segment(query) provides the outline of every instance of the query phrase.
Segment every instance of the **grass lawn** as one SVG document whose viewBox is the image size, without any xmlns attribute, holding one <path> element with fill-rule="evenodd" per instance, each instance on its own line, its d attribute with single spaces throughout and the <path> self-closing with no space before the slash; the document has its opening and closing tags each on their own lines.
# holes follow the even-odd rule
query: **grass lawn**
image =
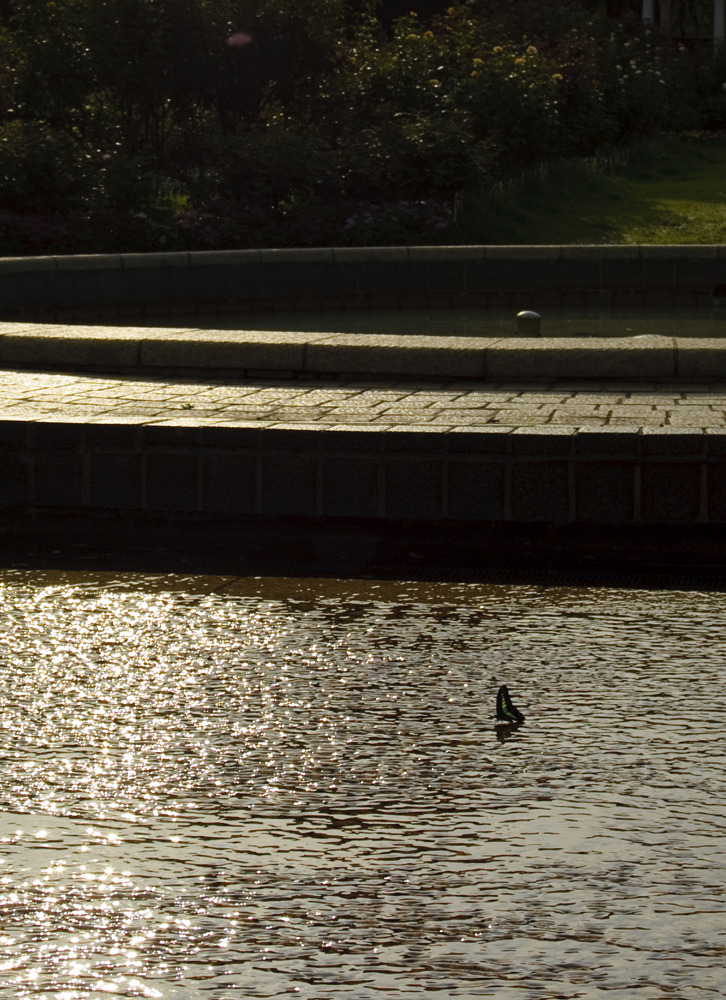
<svg viewBox="0 0 726 1000">
<path fill-rule="evenodd" d="M 462 242 L 498 244 L 634 243 L 641 244 L 726 243 L 726 137 L 701 139 L 668 137 L 639 145 L 625 152 L 618 167 L 604 161 L 564 161 L 530 171 L 489 195 L 469 195 L 463 200 L 457 221 Z"/>
</svg>

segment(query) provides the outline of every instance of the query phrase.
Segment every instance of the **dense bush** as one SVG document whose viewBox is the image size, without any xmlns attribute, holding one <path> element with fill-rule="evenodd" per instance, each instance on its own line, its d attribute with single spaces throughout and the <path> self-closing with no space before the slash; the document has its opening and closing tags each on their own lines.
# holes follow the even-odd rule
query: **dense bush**
<svg viewBox="0 0 726 1000">
<path fill-rule="evenodd" d="M 708 34 L 707 0 L 691 0 L 681 8 L 685 41 L 642 27 L 638 2 L 611 0 L 606 7 L 594 0 L 473 0 L 451 6 L 432 0 L 402 4 L 372 0 L 2 0 L 0 16 L 0 253 L 243 246 L 452 240 L 453 206 L 462 191 L 489 185 L 532 164 L 566 156 L 582 156 L 659 130 L 721 128 L 726 120 L 726 66 L 698 36 Z"/>
<path fill-rule="evenodd" d="M 82 208 L 88 190 L 93 184 L 93 171 L 89 167 L 87 153 L 82 143 L 72 135 L 41 122 L 17 120 L 6 124 L 0 129 L 0 207 L 29 211 L 49 211 Z"/>
</svg>

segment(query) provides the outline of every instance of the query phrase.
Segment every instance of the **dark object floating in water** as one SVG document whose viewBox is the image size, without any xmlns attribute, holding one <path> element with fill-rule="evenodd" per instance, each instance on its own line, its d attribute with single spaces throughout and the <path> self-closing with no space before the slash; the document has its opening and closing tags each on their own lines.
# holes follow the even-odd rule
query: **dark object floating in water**
<svg viewBox="0 0 726 1000">
<path fill-rule="evenodd" d="M 496 708 L 497 725 L 517 726 L 525 722 L 525 717 L 514 705 L 506 685 L 502 685 L 497 693 Z"/>
<path fill-rule="evenodd" d="M 717 284 L 713 287 L 712 296 L 714 305 L 721 307 L 726 306 L 726 284 Z"/>
</svg>

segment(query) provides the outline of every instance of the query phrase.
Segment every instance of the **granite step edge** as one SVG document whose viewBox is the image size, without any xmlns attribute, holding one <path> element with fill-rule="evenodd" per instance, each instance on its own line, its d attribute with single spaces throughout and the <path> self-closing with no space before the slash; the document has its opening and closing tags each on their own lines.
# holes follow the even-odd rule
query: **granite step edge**
<svg viewBox="0 0 726 1000">
<path fill-rule="evenodd" d="M 457 377 L 496 380 L 504 379 L 601 378 L 693 380 L 726 378 L 726 340 L 650 336 L 626 338 L 545 338 L 459 337 L 350 334 L 316 334 L 295 332 L 207 330 L 183 328 L 71 327 L 58 324 L 0 323 L 0 365 L 7 367 L 100 367 L 147 370 L 152 369 L 224 370 L 233 371 L 262 370 L 328 374 L 349 373 L 401 376 Z"/>
</svg>

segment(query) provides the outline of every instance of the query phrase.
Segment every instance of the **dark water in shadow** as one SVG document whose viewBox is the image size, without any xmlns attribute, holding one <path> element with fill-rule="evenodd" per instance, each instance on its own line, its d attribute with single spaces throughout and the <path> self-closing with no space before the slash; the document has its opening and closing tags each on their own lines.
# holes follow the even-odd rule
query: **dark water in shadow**
<svg viewBox="0 0 726 1000">
<path fill-rule="evenodd" d="M 481 306 L 381 308 L 336 310 L 290 309 L 273 312 L 254 312 L 225 309 L 167 313 L 153 307 L 141 313 L 71 315 L 67 321 L 100 325 L 184 328 L 356 334 L 389 334 L 415 336 L 516 337 L 516 314 L 530 305 L 524 302 L 518 307 Z M 561 307 L 544 305 L 536 310 L 542 316 L 541 335 L 545 337 L 612 337 L 657 336 L 707 338 L 726 337 L 726 307 L 689 308 L 685 306 L 661 307 Z M 53 321 L 62 322 L 63 314 L 59 313 Z"/>
<path fill-rule="evenodd" d="M 726 956 L 726 751 L 724 747 L 726 614 L 721 594 L 392 582 L 114 576 L 4 572 L 0 643 L 0 990 L 3 997 L 91 1000 L 108 996 L 177 998 L 268 997 L 342 998 L 403 997 L 617 998 L 720 997 Z M 504 681 L 528 720 L 505 740 L 491 727 L 495 690 Z"/>
</svg>

